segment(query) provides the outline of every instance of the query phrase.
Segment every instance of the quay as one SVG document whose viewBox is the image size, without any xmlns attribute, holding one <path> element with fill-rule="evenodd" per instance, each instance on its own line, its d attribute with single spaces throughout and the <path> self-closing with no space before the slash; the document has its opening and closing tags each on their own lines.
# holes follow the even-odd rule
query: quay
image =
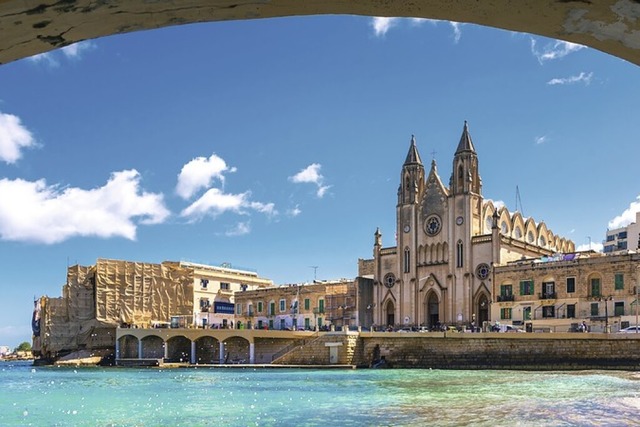
<svg viewBox="0 0 640 427">
<path fill-rule="evenodd" d="M 119 366 L 150 366 L 183 367 L 187 366 L 272 368 L 279 367 L 307 367 L 346 368 L 379 366 L 394 368 L 549 370 L 607 369 L 612 370 L 640 370 L 640 334 L 578 333 L 510 333 L 488 332 L 479 333 L 425 332 L 299 331 L 174 328 L 156 329 L 118 328 L 116 332 L 115 364 Z"/>
</svg>

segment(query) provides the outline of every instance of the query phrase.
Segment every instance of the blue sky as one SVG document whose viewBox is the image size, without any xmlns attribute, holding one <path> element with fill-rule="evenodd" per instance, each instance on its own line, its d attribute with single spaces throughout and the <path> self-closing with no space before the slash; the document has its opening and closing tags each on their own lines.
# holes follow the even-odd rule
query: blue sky
<svg viewBox="0 0 640 427">
<path fill-rule="evenodd" d="M 636 66 L 589 48 L 539 37 L 463 24 L 422 20 L 329 16 L 198 24 L 103 38 L 0 66 L 0 288 L 0 344 L 14 346 L 29 338 L 33 296 L 60 296 L 68 264 L 92 265 L 98 257 L 145 261 L 182 260 L 250 268 L 278 284 L 302 282 L 317 279 L 354 278 L 358 259 L 371 257 L 375 227 L 382 229 L 384 246 L 394 244 L 396 195 L 400 171 L 413 133 L 425 164 L 435 157 L 442 180 L 448 182 L 453 154 L 466 119 L 478 153 L 484 196 L 515 210 L 517 185 L 524 213 L 580 245 L 599 247 L 607 228 L 625 224 L 640 207 L 639 74 Z"/>
</svg>

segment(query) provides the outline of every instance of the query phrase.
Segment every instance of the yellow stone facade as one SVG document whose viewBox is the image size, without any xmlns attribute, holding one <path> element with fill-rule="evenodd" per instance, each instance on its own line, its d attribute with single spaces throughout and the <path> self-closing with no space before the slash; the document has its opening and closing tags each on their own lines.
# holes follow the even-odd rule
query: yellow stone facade
<svg viewBox="0 0 640 427">
<path fill-rule="evenodd" d="M 492 318 L 501 323 L 520 325 L 524 330 L 541 331 L 560 332 L 575 331 L 583 321 L 591 332 L 615 332 L 624 327 L 638 324 L 637 295 L 640 283 L 640 253 L 621 253 L 608 255 L 591 252 L 522 260 L 497 267 L 494 271 L 494 300 L 491 306 Z"/>
<path fill-rule="evenodd" d="M 337 327 L 355 327 L 359 325 L 357 281 L 348 280 L 330 281 L 305 284 L 297 284 L 277 286 L 251 291 L 239 292 L 235 293 L 236 317 L 236 328 L 288 330 L 325 330 Z"/>
</svg>

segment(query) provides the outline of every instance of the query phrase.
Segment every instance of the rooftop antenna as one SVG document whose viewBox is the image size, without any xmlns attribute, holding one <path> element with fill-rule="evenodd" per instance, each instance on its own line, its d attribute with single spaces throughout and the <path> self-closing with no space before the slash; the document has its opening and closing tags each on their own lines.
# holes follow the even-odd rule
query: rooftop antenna
<svg viewBox="0 0 640 427">
<path fill-rule="evenodd" d="M 524 218 L 524 215 L 521 198 L 518 185 L 516 185 L 516 202 L 515 207 L 516 211 L 519 211 Z"/>
<path fill-rule="evenodd" d="M 310 266 L 309 268 L 315 269 L 314 270 L 314 283 L 316 280 L 317 276 L 317 272 L 318 266 Z"/>
</svg>

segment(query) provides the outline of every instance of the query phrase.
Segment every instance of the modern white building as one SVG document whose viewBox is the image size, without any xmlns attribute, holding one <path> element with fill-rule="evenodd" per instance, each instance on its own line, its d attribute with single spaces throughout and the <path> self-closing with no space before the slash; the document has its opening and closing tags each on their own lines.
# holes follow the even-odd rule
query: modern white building
<svg viewBox="0 0 640 427">
<path fill-rule="evenodd" d="M 630 250 L 636 250 L 640 249 L 640 212 L 636 212 L 636 221 L 631 223 L 625 227 L 607 230 L 606 239 L 603 243 L 605 253 L 612 253 L 617 251 Z"/>
</svg>

